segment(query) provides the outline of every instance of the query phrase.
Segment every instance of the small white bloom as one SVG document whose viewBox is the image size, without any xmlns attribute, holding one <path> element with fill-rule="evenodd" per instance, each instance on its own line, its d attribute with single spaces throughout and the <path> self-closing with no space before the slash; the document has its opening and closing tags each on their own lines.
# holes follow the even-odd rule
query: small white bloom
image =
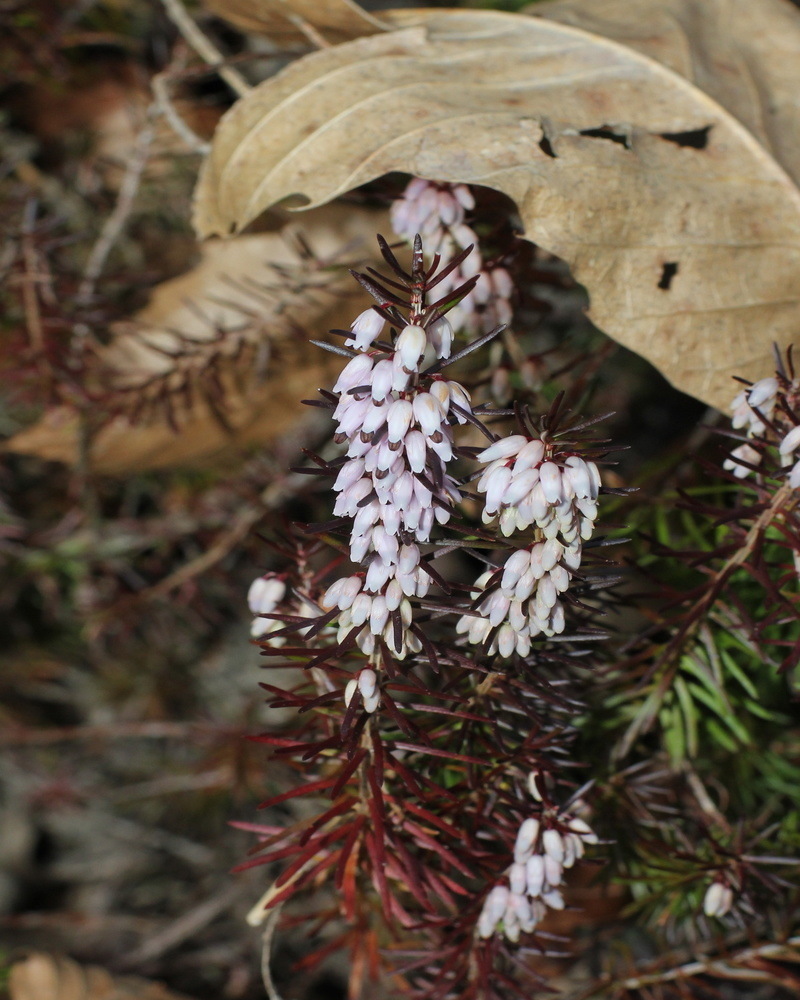
<svg viewBox="0 0 800 1000">
<path fill-rule="evenodd" d="M 253 615 L 273 612 L 284 597 L 286 592 L 286 583 L 271 575 L 255 579 L 248 590 L 247 600 L 250 611 Z"/>
<path fill-rule="evenodd" d="M 527 890 L 529 895 L 534 897 L 539 896 L 545 883 L 545 872 L 544 857 L 539 854 L 533 854 L 528 859 L 526 863 Z"/>
<path fill-rule="evenodd" d="M 420 359 L 423 355 L 427 344 L 427 337 L 424 329 L 418 325 L 407 325 L 396 340 L 395 349 L 401 360 L 403 366 L 407 372 L 417 371 Z"/>
<path fill-rule="evenodd" d="M 525 820 L 521 825 L 517 835 L 514 851 L 514 857 L 515 861 L 520 863 L 525 862 L 530 854 L 530 852 L 538 837 L 540 824 L 536 818 L 531 817 Z"/>
<path fill-rule="evenodd" d="M 411 424 L 414 412 L 411 404 L 408 400 L 402 399 L 398 399 L 390 404 L 387 420 L 388 426 L 388 438 L 389 442 L 399 442 L 403 439 Z"/>
<path fill-rule="evenodd" d="M 713 881 L 706 891 L 703 905 L 704 911 L 707 916 L 721 918 L 729 912 L 733 904 L 733 892 L 730 886 L 724 883 L 717 881 Z"/>
<path fill-rule="evenodd" d="M 359 315 L 350 326 L 355 336 L 344 341 L 346 346 L 362 351 L 366 351 L 372 343 L 381 333 L 385 324 L 384 319 L 372 307 Z"/>
<path fill-rule="evenodd" d="M 452 326 L 446 317 L 441 317 L 428 327 L 428 335 L 431 344 L 436 354 L 437 358 L 448 358 L 450 355 L 454 332 Z"/>
<path fill-rule="evenodd" d="M 360 385 L 368 384 L 373 367 L 373 362 L 367 354 L 360 354 L 349 362 L 342 371 L 334 386 L 334 392 L 343 392 Z"/>
<path fill-rule="evenodd" d="M 564 856 L 564 847 L 562 838 L 559 832 L 553 828 L 549 828 L 543 832 L 543 842 L 544 852 L 560 864 Z"/>
<path fill-rule="evenodd" d="M 513 435 L 508 437 L 499 439 L 479 453 L 476 457 L 479 462 L 486 463 L 493 462 L 502 459 L 507 459 L 518 454 L 527 442 L 527 438 L 522 435 Z"/>
</svg>

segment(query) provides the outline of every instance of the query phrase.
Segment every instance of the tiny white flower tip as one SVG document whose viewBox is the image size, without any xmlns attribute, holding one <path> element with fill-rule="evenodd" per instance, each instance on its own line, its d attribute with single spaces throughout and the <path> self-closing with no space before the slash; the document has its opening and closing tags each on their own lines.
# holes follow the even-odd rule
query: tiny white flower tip
<svg viewBox="0 0 800 1000">
<path fill-rule="evenodd" d="M 511 892 L 516 895 L 523 895 L 527 890 L 527 868 L 525 863 L 520 862 L 516 862 L 509 868 L 509 880 Z"/>
<path fill-rule="evenodd" d="M 521 824 L 516 840 L 514 852 L 514 856 L 515 862 L 520 863 L 526 861 L 529 854 L 534 844 L 538 837 L 540 825 L 536 818 L 532 817 L 527 819 Z"/>
<path fill-rule="evenodd" d="M 509 889 L 503 885 L 495 885 L 488 895 L 484 904 L 483 910 L 492 917 L 493 923 L 497 923 L 503 916 L 507 906 L 510 893 Z"/>
<path fill-rule="evenodd" d="M 538 896 L 541 892 L 544 884 L 545 876 L 545 868 L 543 855 L 533 854 L 527 861 L 526 865 L 527 887 L 528 894 L 534 897 Z"/>
<path fill-rule="evenodd" d="M 364 708 L 367 713 L 372 714 L 376 711 L 380 703 L 380 692 L 378 691 L 368 696 L 364 696 L 363 700 L 364 702 Z"/>
<path fill-rule="evenodd" d="M 256 578 L 250 586 L 247 597 L 248 607 L 252 614 L 270 613 L 283 599 L 286 592 L 286 583 L 272 576 Z"/>
<path fill-rule="evenodd" d="M 487 463 L 501 459 L 506 459 L 517 454 L 526 444 L 528 439 L 522 435 L 513 435 L 495 442 L 479 453 L 476 457 L 479 462 L 483 463 Z"/>
<path fill-rule="evenodd" d="M 527 782 L 529 791 L 532 797 L 537 801 L 542 802 L 542 797 L 537 784 L 537 778 L 541 777 L 541 772 L 537 771 L 531 771 L 528 776 Z"/>
<path fill-rule="evenodd" d="M 563 865 L 548 854 L 544 856 L 545 877 L 548 886 L 555 888 L 561 884 L 563 873 Z"/>
<path fill-rule="evenodd" d="M 752 407 L 760 407 L 772 397 L 777 394 L 779 386 L 776 378 L 772 377 L 768 377 L 757 382 L 747 391 L 747 400 Z"/>
<path fill-rule="evenodd" d="M 396 341 L 395 348 L 405 369 L 411 371 L 416 370 L 427 345 L 427 337 L 424 329 L 418 325 L 408 325 L 403 330 Z"/>
<path fill-rule="evenodd" d="M 345 392 L 349 389 L 368 382 L 373 366 L 371 358 L 365 354 L 360 354 L 349 362 L 342 371 L 334 386 L 334 392 Z"/>
<path fill-rule="evenodd" d="M 794 466 L 789 476 L 789 484 L 792 489 L 797 489 L 800 485 L 800 462 L 797 462 Z"/>
<path fill-rule="evenodd" d="M 562 473 L 558 466 L 552 462 L 546 462 L 542 464 L 540 471 L 540 483 L 544 496 L 548 503 L 552 504 L 559 503 L 563 498 L 563 491 L 561 479 Z"/>
<path fill-rule="evenodd" d="M 543 845 L 545 853 L 555 861 L 560 864 L 563 860 L 564 854 L 564 845 L 563 840 L 560 834 L 557 830 L 551 828 L 544 831 L 543 836 Z"/>
<path fill-rule="evenodd" d="M 726 915 L 733 905 L 733 893 L 731 887 L 719 881 L 713 881 L 706 891 L 703 906 L 704 912 L 707 916 L 720 918 Z"/>
<path fill-rule="evenodd" d="M 413 414 L 412 404 L 407 400 L 396 400 L 390 404 L 387 421 L 388 423 L 388 440 L 391 442 L 397 442 L 401 441 L 410 427 Z"/>
<path fill-rule="evenodd" d="M 420 392 L 415 397 L 413 403 L 413 415 L 423 434 L 430 436 L 441 430 L 444 414 L 436 397 L 427 392 Z"/>
<path fill-rule="evenodd" d="M 574 817 L 568 820 L 569 829 L 575 833 L 587 844 L 597 844 L 599 841 L 597 835 L 587 823 L 582 819 L 578 817 Z"/>
<path fill-rule="evenodd" d="M 345 688 L 344 695 L 345 706 L 348 708 L 358 687 L 358 682 L 355 678 L 348 681 L 348 682 Z"/>
<path fill-rule="evenodd" d="M 450 355 L 454 332 L 452 326 L 446 317 L 441 317 L 428 327 L 428 335 L 438 358 L 448 358 Z"/>
<path fill-rule="evenodd" d="M 780 453 L 785 465 L 789 464 L 791 460 L 790 456 L 800 445 L 800 424 L 791 429 L 786 435 L 781 442 L 779 448 Z"/>
<path fill-rule="evenodd" d="M 372 343 L 381 332 L 385 324 L 384 320 L 374 309 L 370 308 L 359 315 L 351 324 L 351 329 L 355 336 L 345 341 L 346 346 L 354 346 L 357 350 L 366 351 Z"/>
</svg>

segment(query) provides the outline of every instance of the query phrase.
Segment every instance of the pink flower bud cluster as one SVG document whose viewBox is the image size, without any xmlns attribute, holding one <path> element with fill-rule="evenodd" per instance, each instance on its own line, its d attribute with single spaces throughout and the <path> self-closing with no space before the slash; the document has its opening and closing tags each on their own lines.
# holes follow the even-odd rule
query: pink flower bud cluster
<svg viewBox="0 0 800 1000">
<path fill-rule="evenodd" d="M 705 916 L 721 918 L 725 916 L 733 906 L 734 896 L 731 886 L 723 881 L 715 880 L 708 887 L 704 897 L 703 907 Z"/>
<path fill-rule="evenodd" d="M 565 904 L 559 887 L 563 882 L 563 873 L 584 855 L 586 846 L 598 843 L 598 838 L 584 820 L 567 814 L 551 816 L 525 818 L 519 829 L 514 848 L 514 861 L 505 873 L 506 882 L 495 885 L 486 898 L 477 925 L 479 937 L 488 938 L 499 930 L 512 942 L 518 941 L 521 932 L 530 933 L 543 918 L 547 908 L 562 910 Z"/>
<path fill-rule="evenodd" d="M 254 616 L 251 626 L 251 637 L 261 639 L 284 626 L 282 622 L 260 616 L 274 612 L 283 600 L 286 593 L 286 583 L 271 572 L 254 580 L 249 589 L 247 598 L 249 610 Z M 280 636 L 268 641 L 277 648 L 285 643 L 285 638 Z"/>
<path fill-rule="evenodd" d="M 339 608 L 338 635 L 340 642 L 356 627 L 362 626 L 356 640 L 363 653 L 372 654 L 380 636 L 399 659 L 422 648 L 410 629 L 412 610 L 409 598 L 426 596 L 431 580 L 421 565 L 420 544 L 429 541 L 434 524 L 444 524 L 450 519 L 452 506 L 461 498 L 456 482 L 445 470 L 453 455 L 452 423 L 464 423 L 471 409 L 469 395 L 459 383 L 436 376 L 420 377 L 423 358 L 450 356 L 451 331 L 446 319 L 439 318 L 426 328 L 412 323 L 401 330 L 390 350 L 365 352 L 375 339 L 358 338 L 367 321 L 360 317 L 352 326 L 361 352 L 346 365 L 333 389 L 340 397 L 333 417 L 337 421 L 336 442 L 347 445 L 346 459 L 332 487 L 338 495 L 333 514 L 353 519 L 350 541 L 350 560 L 366 566 L 365 573 L 339 579 L 328 589 L 321 602 L 325 609 Z"/>
<path fill-rule="evenodd" d="M 762 418 L 771 419 L 776 404 L 779 387 L 778 380 L 772 376 L 761 380 L 739 392 L 733 401 L 732 425 L 735 430 L 746 429 L 748 439 L 760 436 L 767 428 Z M 723 463 L 723 468 L 730 471 L 738 478 L 745 478 L 751 471 L 747 466 L 740 464 L 739 460 L 755 466 L 761 463 L 761 453 L 746 442 L 732 451 L 729 458 Z"/>
<path fill-rule="evenodd" d="M 418 232 L 422 236 L 427 250 L 440 255 L 444 265 L 463 248 L 478 245 L 478 236 L 464 221 L 466 212 L 474 208 L 474 199 L 467 185 L 435 182 L 414 177 L 399 199 L 394 202 L 391 209 L 392 226 L 397 234 L 410 242 Z M 473 291 L 450 311 L 450 321 L 456 329 L 468 334 L 487 332 L 502 324 L 508 324 L 512 318 L 511 298 L 514 284 L 509 273 L 504 267 L 486 267 L 479 250 L 475 249 L 466 260 L 438 285 L 437 294 L 442 296 L 456 289 L 466 280 L 478 273 L 480 277 Z"/>
<path fill-rule="evenodd" d="M 559 597 L 569 588 L 573 573 L 581 564 L 583 542 L 591 537 L 597 512 L 597 499 L 601 483 L 597 465 L 576 455 L 556 455 L 552 446 L 541 439 L 516 435 L 497 441 L 478 455 L 478 460 L 489 463 L 476 487 L 485 496 L 484 523 L 497 519 L 503 536 L 535 526 L 535 539 L 530 545 L 512 552 L 499 573 L 489 571 L 476 580 L 476 600 L 485 589 L 487 594 L 477 607 L 478 616 L 463 615 L 456 630 L 474 644 L 482 644 L 496 628 L 489 653 L 528 655 L 532 638 L 542 634 L 550 636 L 563 632 L 565 625 L 564 609 Z"/>
</svg>

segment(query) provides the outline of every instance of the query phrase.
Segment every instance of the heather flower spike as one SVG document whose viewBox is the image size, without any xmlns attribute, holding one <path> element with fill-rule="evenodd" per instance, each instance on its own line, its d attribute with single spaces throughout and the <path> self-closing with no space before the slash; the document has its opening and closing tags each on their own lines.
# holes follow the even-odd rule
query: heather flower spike
<svg viewBox="0 0 800 1000">
<path fill-rule="evenodd" d="M 423 561 L 420 545 L 430 542 L 435 525 L 445 525 L 461 495 L 456 481 L 447 469 L 454 456 L 453 423 L 464 423 L 467 417 L 450 406 L 457 399 L 460 409 L 471 413 L 468 392 L 460 384 L 424 373 L 427 359 L 448 357 L 453 337 L 443 317 L 430 313 L 426 299 L 426 278 L 421 240 L 416 238 L 411 273 L 404 272 L 383 240 L 382 253 L 409 294 L 407 303 L 364 274 L 355 275 L 385 310 L 391 302 L 391 315 L 397 322 L 390 349 L 359 352 L 343 370 L 333 389 L 340 394 L 332 417 L 337 421 L 335 439 L 346 447 L 346 460 L 340 467 L 333 488 L 338 495 L 333 515 L 353 518 L 349 547 L 351 561 L 364 566 L 364 573 L 333 582 L 320 602 L 325 611 L 337 608 L 338 639 L 343 640 L 354 631 L 358 647 L 377 665 L 381 657 L 381 640 L 398 660 L 421 650 L 421 641 L 413 629 L 412 598 L 425 598 L 431 586 L 431 576 Z M 453 297 L 464 295 L 464 288 L 458 288 Z"/>
<path fill-rule="evenodd" d="M 549 683 L 538 680 L 534 646 L 565 630 L 565 595 L 581 565 L 582 545 L 592 535 L 600 489 L 598 467 L 555 432 L 558 401 L 536 434 L 527 411 L 520 412 L 520 431 L 501 438 L 483 422 L 493 416 L 485 405 L 475 407 L 467 387 L 447 376 L 447 366 L 487 344 L 502 327 L 460 345 L 449 317 L 479 281 L 479 273 L 464 274 L 468 251 L 426 264 L 421 237 L 415 236 L 409 271 L 402 268 L 384 239 L 378 241 L 392 275 L 353 273 L 377 304 L 354 319 L 343 352 L 347 360 L 322 405 L 330 405 L 339 459 L 314 461 L 334 493 L 333 520 L 308 531 L 346 535 L 329 570 L 309 571 L 293 586 L 293 609 L 275 610 L 282 596 L 274 580 L 254 584 L 253 600 L 272 614 L 263 652 L 302 664 L 314 690 L 272 688 L 274 705 L 307 711 L 303 740 L 275 737 L 276 751 L 307 765 L 318 756 L 326 762 L 325 777 L 300 787 L 329 790 L 334 803 L 296 843 L 272 832 L 263 860 L 291 859 L 292 881 L 269 892 L 267 899 L 280 899 L 312 883 L 310 873 L 334 865 L 346 917 L 355 920 L 361 904 L 353 879 L 362 868 L 377 893 L 387 922 L 441 928 L 442 905 L 454 913 L 452 933 L 441 929 L 441 951 L 462 978 L 491 982 L 494 950 L 535 932 L 548 909 L 564 908 L 563 875 L 598 840 L 586 821 L 554 804 L 558 726 L 535 738 L 518 721 L 548 715 Z M 435 558 L 467 536 L 504 554 L 472 587 L 443 578 Z M 458 514 L 475 449 L 460 446 L 457 435 L 468 425 L 486 439 L 476 493 L 483 502 L 482 525 L 471 527 Z M 484 775 L 509 753 L 517 761 L 503 784 L 516 791 L 503 805 L 483 796 Z M 482 733 L 478 758 L 452 734 L 465 718 Z M 463 192 L 454 204 L 441 197 L 435 203 L 455 225 L 469 200 Z M 486 829 L 495 842 L 490 852 L 467 830 Z M 512 719 L 518 749 L 495 727 Z M 495 676 L 494 689 L 475 700 L 486 676 Z M 463 277 L 442 295 L 442 275 Z M 447 819 L 435 817 L 442 801 L 449 801 Z M 309 736 L 317 711 L 320 738 Z M 511 536 L 533 529 L 519 545 Z M 420 913 L 411 917 L 409 891 Z"/>
</svg>

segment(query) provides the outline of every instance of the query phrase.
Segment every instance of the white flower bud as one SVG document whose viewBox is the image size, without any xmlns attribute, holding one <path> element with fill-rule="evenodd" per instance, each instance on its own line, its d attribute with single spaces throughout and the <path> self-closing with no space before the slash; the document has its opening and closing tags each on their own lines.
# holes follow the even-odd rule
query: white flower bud
<svg viewBox="0 0 800 1000">
<path fill-rule="evenodd" d="M 543 494 L 548 503 L 552 504 L 559 503 L 563 498 L 563 491 L 561 479 L 561 471 L 555 463 L 551 462 L 544 462 L 540 469 L 540 483 Z"/>
<path fill-rule="evenodd" d="M 783 466 L 791 464 L 793 452 L 800 446 L 800 425 L 794 427 L 788 432 L 779 445 L 779 450 L 781 457 Z"/>
<path fill-rule="evenodd" d="M 383 562 L 379 557 L 374 557 L 370 563 L 366 573 L 365 584 L 366 589 L 375 593 L 381 590 L 384 585 L 392 574 L 392 568 Z"/>
<path fill-rule="evenodd" d="M 483 911 L 491 918 L 493 927 L 504 917 L 510 894 L 508 887 L 501 885 L 496 885 L 489 893 L 484 904 Z"/>
<path fill-rule="evenodd" d="M 713 881 L 705 893 L 703 907 L 706 915 L 721 918 L 727 914 L 731 908 L 733 903 L 733 893 L 731 887 L 719 881 Z"/>
<path fill-rule="evenodd" d="M 351 324 L 351 329 L 356 336 L 345 341 L 345 346 L 353 347 L 361 351 L 366 351 L 372 343 L 380 334 L 385 324 L 384 319 L 371 307 L 359 315 Z"/>
<path fill-rule="evenodd" d="M 286 583 L 272 576 L 258 578 L 252 582 L 248 591 L 247 600 L 249 609 L 253 615 L 272 612 L 283 599 L 286 592 Z"/>
<path fill-rule="evenodd" d="M 427 344 L 427 339 L 425 331 L 420 325 L 408 325 L 402 331 L 395 344 L 395 349 L 400 358 L 403 367 L 409 372 L 416 371 Z"/>
<path fill-rule="evenodd" d="M 446 317 L 441 317 L 429 326 L 428 330 L 428 334 L 431 344 L 435 351 L 437 358 L 447 358 L 450 356 L 453 337 L 453 329 Z"/>
<path fill-rule="evenodd" d="M 564 856 L 564 847 L 562 838 L 559 832 L 553 828 L 549 828 L 543 832 L 543 846 L 545 853 L 560 864 Z"/>
<path fill-rule="evenodd" d="M 377 675 L 375 671 L 370 668 L 365 668 L 360 671 L 357 680 L 358 687 L 364 699 L 374 694 L 377 684 Z"/>
<path fill-rule="evenodd" d="M 587 465 L 582 459 L 576 456 L 571 456 L 566 459 L 564 474 L 572 483 L 576 497 L 581 498 L 592 497 L 592 493 L 596 496 L 593 480 Z"/>
<path fill-rule="evenodd" d="M 510 458 L 518 453 L 526 444 L 528 439 L 522 435 L 513 435 L 496 441 L 478 454 L 475 459 L 482 463 L 487 463 Z"/>
<path fill-rule="evenodd" d="M 768 377 L 756 382 L 747 392 L 747 400 L 751 407 L 761 407 L 778 393 L 779 386 L 776 378 L 772 377 Z"/>
<path fill-rule="evenodd" d="M 539 439 L 530 440 L 518 453 L 514 466 L 514 473 L 518 474 L 535 467 L 538 467 L 544 457 L 545 449 L 544 443 Z"/>
<path fill-rule="evenodd" d="M 523 895 L 527 890 L 527 885 L 526 864 L 514 862 L 509 869 L 509 883 L 512 894 Z"/>
<path fill-rule="evenodd" d="M 388 429 L 388 440 L 391 442 L 398 442 L 403 439 L 410 426 L 413 415 L 413 411 L 412 404 L 407 400 L 400 399 L 390 403 L 387 417 Z"/>
<path fill-rule="evenodd" d="M 347 462 L 342 466 L 334 483 L 333 490 L 337 492 L 345 491 L 362 477 L 365 469 L 365 463 L 363 459 L 359 458 Z"/>
<path fill-rule="evenodd" d="M 585 843 L 594 845 L 598 843 L 598 837 L 587 823 L 579 817 L 572 817 L 568 822 L 569 829 L 579 835 Z"/>
<path fill-rule="evenodd" d="M 551 887 L 555 888 L 562 882 L 562 864 L 548 854 L 544 854 L 544 867 L 546 883 Z"/>
<path fill-rule="evenodd" d="M 540 895 L 545 881 L 545 874 L 544 857 L 539 854 L 534 854 L 527 859 L 526 868 L 527 888 L 528 894 L 534 897 Z"/>
<path fill-rule="evenodd" d="M 358 683 L 356 678 L 349 680 L 345 688 L 344 695 L 345 706 L 348 708 L 355 694 L 358 687 Z"/>
<path fill-rule="evenodd" d="M 333 392 L 344 392 L 357 386 L 369 383 L 373 367 L 373 362 L 367 354 L 360 354 L 349 362 L 342 371 L 333 388 Z"/>
<path fill-rule="evenodd" d="M 536 818 L 531 817 L 523 821 L 518 832 L 515 844 L 514 853 L 514 858 L 515 862 L 521 863 L 526 862 L 532 848 L 538 837 L 540 824 Z"/>
<path fill-rule="evenodd" d="M 538 468 L 532 468 L 518 473 L 516 469 L 512 470 L 512 479 L 507 490 L 505 498 L 505 502 L 510 505 L 515 505 L 528 495 L 539 480 L 539 472 Z"/>
<path fill-rule="evenodd" d="M 490 474 L 486 482 L 486 491 L 485 508 L 488 514 L 496 512 L 504 500 L 506 490 L 511 480 L 511 469 L 505 466 L 502 466 L 493 470 Z"/>
<path fill-rule="evenodd" d="M 377 635 L 381 634 L 388 620 L 389 612 L 385 599 L 382 595 L 378 595 L 373 598 L 370 614 L 370 629 L 373 634 Z"/>
<path fill-rule="evenodd" d="M 372 603 L 372 596 L 366 593 L 362 592 L 355 598 L 350 610 L 351 619 L 354 626 L 359 626 L 364 624 L 369 617 Z"/>
<path fill-rule="evenodd" d="M 379 706 L 380 700 L 380 692 L 378 690 L 373 694 L 368 696 L 364 696 L 363 701 L 365 711 L 372 715 L 376 711 Z"/>
<path fill-rule="evenodd" d="M 423 434 L 429 437 L 439 431 L 440 431 L 445 418 L 441 407 L 435 396 L 427 392 L 419 392 L 413 400 L 413 412 L 415 421 L 419 426 Z"/>
</svg>

